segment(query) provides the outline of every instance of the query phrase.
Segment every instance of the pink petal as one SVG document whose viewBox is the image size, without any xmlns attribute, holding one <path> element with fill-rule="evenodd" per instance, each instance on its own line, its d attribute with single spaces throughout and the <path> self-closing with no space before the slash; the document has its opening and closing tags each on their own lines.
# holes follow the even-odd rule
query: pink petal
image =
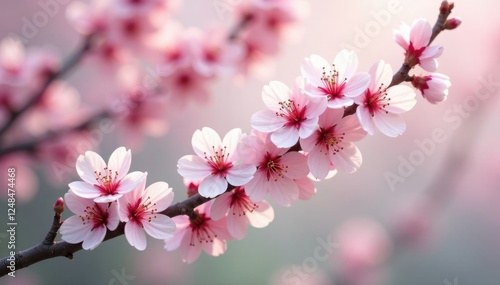
<svg viewBox="0 0 500 285">
<path fill-rule="evenodd" d="M 245 191 L 252 201 L 259 201 L 263 200 L 266 196 L 268 192 L 269 186 L 270 188 L 266 175 L 261 171 L 257 171 L 254 176 L 254 177 L 250 182 L 245 185 Z"/>
<path fill-rule="evenodd" d="M 244 238 L 247 232 L 247 226 L 248 222 L 247 220 L 247 216 L 232 215 L 228 215 L 227 220 L 227 225 L 229 233 L 235 238 L 235 239 L 240 240 Z"/>
<path fill-rule="evenodd" d="M 327 109 L 319 118 L 318 122 L 320 127 L 327 128 L 339 123 L 342 119 L 343 118 L 344 110 L 332 109 Z"/>
<path fill-rule="evenodd" d="M 425 59 L 420 59 L 419 64 L 421 68 L 427 71 L 432 72 L 436 71 L 438 66 L 438 61 L 434 58 L 423 58 Z"/>
<path fill-rule="evenodd" d="M 212 129 L 208 127 L 204 127 L 200 132 L 200 130 L 196 130 L 192 138 L 192 142 L 193 148 L 196 154 L 200 157 L 210 156 L 214 155 L 214 146 L 217 150 L 221 144 L 221 140 L 218 134 Z"/>
<path fill-rule="evenodd" d="M 386 113 L 382 111 L 376 113 L 373 119 L 375 124 L 380 131 L 384 134 L 390 137 L 396 137 L 399 135 L 403 134 L 406 128 L 406 125 L 403 119 L 399 115 L 390 113 Z"/>
<path fill-rule="evenodd" d="M 329 101 L 328 102 L 327 106 L 329 107 L 327 108 L 332 108 L 336 109 L 350 106 L 354 103 L 353 99 L 344 96 L 342 97 L 337 97 Z"/>
<path fill-rule="evenodd" d="M 316 194 L 317 190 L 315 186 L 313 181 L 307 177 L 304 178 L 296 180 L 295 181 L 299 188 L 299 199 L 302 200 L 308 200 L 310 199 Z"/>
<path fill-rule="evenodd" d="M 369 74 L 367 73 L 358 73 L 351 77 L 351 78 L 346 84 L 343 90 L 345 96 L 350 97 L 355 97 L 360 95 L 364 92 L 365 92 L 368 87 L 370 83 L 371 78 Z"/>
<path fill-rule="evenodd" d="M 300 145 L 303 150 L 307 152 L 309 152 L 313 150 L 316 146 L 316 144 L 318 137 L 318 132 L 315 132 L 308 137 L 303 139 L 300 139 Z"/>
<path fill-rule="evenodd" d="M 202 249 L 202 244 L 199 243 L 196 239 L 196 237 L 192 237 L 193 233 L 192 230 L 188 230 L 185 234 L 180 245 L 180 251 L 183 261 L 189 264 L 193 262 L 198 259 L 201 253 Z M 193 240 L 195 241 L 194 245 L 190 245 L 192 239 Z"/>
<path fill-rule="evenodd" d="M 203 179 L 203 180 L 200 184 L 198 190 L 200 195 L 204 197 L 211 198 L 215 197 L 223 193 L 227 190 L 228 184 L 228 183 L 225 178 L 219 175 L 210 175 Z"/>
<path fill-rule="evenodd" d="M 113 195 L 107 195 L 101 196 L 94 198 L 94 202 L 97 203 L 107 203 L 116 201 L 122 197 L 124 195 L 122 194 L 115 194 Z"/>
<path fill-rule="evenodd" d="M 73 190 L 70 189 L 64 196 L 64 201 L 67 208 L 72 212 L 78 215 L 84 214 L 85 209 L 90 206 L 91 207 L 94 205 L 94 201 L 90 198 L 83 198 L 75 194 Z M 84 183 L 86 182 L 81 182 Z"/>
<path fill-rule="evenodd" d="M 165 240 L 165 244 L 164 248 L 169 251 L 175 250 L 176 249 L 180 246 L 184 236 L 186 233 L 188 229 L 189 223 L 190 225 L 189 217 L 183 215 L 181 216 L 177 216 L 172 218 L 172 220 L 176 225 L 176 230 L 173 237 Z"/>
<path fill-rule="evenodd" d="M 307 159 L 308 157 L 308 164 L 310 171 L 315 178 L 320 179 L 324 179 L 327 175 L 330 169 L 330 165 L 331 165 L 330 159 L 327 152 L 322 151 L 324 152 L 321 152 L 319 147 L 318 147 L 309 152 Z"/>
<path fill-rule="evenodd" d="M 287 177 L 293 179 L 299 179 L 305 177 L 309 172 L 307 164 L 307 158 L 303 154 L 296 152 L 289 152 L 282 156 L 281 161 L 284 165 L 288 166 L 287 170 L 283 174 Z"/>
<path fill-rule="evenodd" d="M 287 207 L 291 206 L 294 202 L 298 200 L 299 195 L 299 191 L 298 187 L 292 179 L 282 178 L 275 181 L 271 181 L 268 183 L 272 185 L 269 192 L 271 198 L 277 203 L 282 206 Z"/>
<path fill-rule="evenodd" d="M 274 211 L 272 207 L 269 203 L 265 201 L 262 201 L 257 203 L 258 207 L 252 212 L 251 213 L 247 213 L 247 218 L 250 225 L 256 228 L 263 228 L 267 226 L 267 225 L 274 220 Z"/>
<path fill-rule="evenodd" d="M 137 249 L 142 251 L 146 249 L 147 243 L 146 236 L 143 229 L 140 225 L 133 221 L 131 221 L 125 224 L 125 235 L 127 240 L 129 244 Z"/>
<path fill-rule="evenodd" d="M 282 148 L 286 148 L 290 147 L 294 145 L 298 142 L 299 136 L 298 130 L 293 126 L 291 127 L 283 127 L 271 134 L 271 140 L 277 147 Z"/>
<path fill-rule="evenodd" d="M 247 183 L 252 179 L 254 174 L 257 168 L 253 165 L 247 164 L 237 164 L 230 168 L 227 173 L 226 178 L 227 182 L 234 186 L 239 186 L 243 185 Z"/>
<path fill-rule="evenodd" d="M 322 96 L 322 99 L 315 102 L 308 102 L 306 107 L 306 111 L 305 113 L 307 118 L 320 116 L 320 115 L 324 113 L 327 107 L 327 101 L 326 97 Z"/>
<path fill-rule="evenodd" d="M 306 138 L 310 136 L 318 127 L 318 125 L 319 117 L 313 117 L 309 119 L 307 119 L 301 123 L 301 126 L 299 130 L 298 129 L 298 134 L 300 138 Z"/>
<path fill-rule="evenodd" d="M 331 156 L 332 161 L 335 166 L 338 170 L 343 172 L 352 173 L 356 171 L 360 168 L 362 162 L 362 158 L 361 153 L 355 145 L 351 143 L 342 144 L 343 149 L 339 152 Z"/>
<path fill-rule="evenodd" d="M 90 199 L 98 197 L 102 194 L 101 193 L 98 188 L 93 185 L 83 181 L 76 181 L 68 184 L 69 188 L 73 191 L 74 194 L 80 197 Z"/>
<path fill-rule="evenodd" d="M 197 156 L 191 155 L 186 155 L 178 160 L 178 173 L 183 177 L 187 179 L 194 180 L 198 180 L 202 179 L 211 174 L 212 168 L 205 160 Z"/>
<path fill-rule="evenodd" d="M 402 23 L 399 30 L 394 30 L 394 39 L 403 49 L 407 50 L 409 46 L 410 39 L 409 38 L 410 32 L 410 28 L 407 24 L 403 23 Z"/>
<path fill-rule="evenodd" d="M 234 193 L 234 191 L 230 191 L 221 195 L 215 199 L 212 205 L 210 212 L 210 218 L 213 220 L 219 220 L 225 216 L 227 212 L 231 205 L 232 196 Z"/>
<path fill-rule="evenodd" d="M 421 60 L 426 59 L 440 57 L 443 52 L 444 48 L 443 47 L 439 45 L 434 45 L 436 46 L 430 46 L 425 48 L 425 49 L 422 53 L 419 59 Z"/>
<path fill-rule="evenodd" d="M 210 255 L 213 256 L 218 256 L 222 254 L 226 251 L 227 247 L 227 242 L 217 238 L 210 243 L 203 243 L 202 246 L 205 252 Z"/>
<path fill-rule="evenodd" d="M 252 128 L 262 132 L 273 132 L 279 129 L 285 124 L 286 120 L 281 116 L 277 116 L 275 112 L 271 110 L 262 110 L 252 115 L 250 121 Z"/>
<path fill-rule="evenodd" d="M 426 47 L 429 43 L 430 38 L 432 34 L 432 28 L 429 22 L 425 19 L 417 19 L 412 25 L 410 33 L 410 41 L 415 49 L 419 49 L 423 47 Z"/>
<path fill-rule="evenodd" d="M 114 179 L 117 180 L 121 180 L 129 171 L 131 163 L 131 152 L 129 149 L 128 151 L 123 147 L 119 147 L 112 153 L 109 159 L 108 164 L 108 170 L 114 172 L 118 172 L 118 176 Z"/>
<path fill-rule="evenodd" d="M 84 181 L 92 184 L 96 183 L 96 176 L 94 172 L 95 171 L 103 173 L 105 172 L 104 168 L 107 166 L 101 156 L 96 153 L 92 151 L 87 151 L 84 155 L 80 155 L 77 160 L 76 165 L 77 173 Z"/>
<path fill-rule="evenodd" d="M 382 59 L 380 61 L 372 65 L 369 71 L 369 75 L 371 76 L 371 81 L 369 85 L 369 89 L 374 93 L 378 91 L 378 89 L 382 84 L 386 87 L 391 83 L 392 79 L 393 73 L 392 69 L 390 65 L 385 63 Z"/>
<path fill-rule="evenodd" d="M 167 239 L 173 237 L 174 233 L 176 230 L 176 225 L 174 221 L 169 217 L 165 215 L 155 213 L 155 214 L 149 216 L 152 220 L 149 222 L 143 222 L 144 229 L 147 234 L 154 238 L 159 239 Z"/>
<path fill-rule="evenodd" d="M 348 116 L 342 119 L 340 124 L 337 124 L 336 131 L 336 132 L 341 133 L 345 133 L 344 138 L 346 140 L 352 142 L 358 141 L 362 139 L 366 136 L 366 132 L 361 126 L 358 120 L 355 116 Z"/>
<path fill-rule="evenodd" d="M 259 138 L 254 135 L 250 135 L 243 138 L 240 143 L 238 147 L 238 155 L 241 160 L 245 163 L 253 164 L 254 165 L 259 165 L 261 157 L 261 153 L 265 152 L 266 148 L 263 142 Z"/>
</svg>

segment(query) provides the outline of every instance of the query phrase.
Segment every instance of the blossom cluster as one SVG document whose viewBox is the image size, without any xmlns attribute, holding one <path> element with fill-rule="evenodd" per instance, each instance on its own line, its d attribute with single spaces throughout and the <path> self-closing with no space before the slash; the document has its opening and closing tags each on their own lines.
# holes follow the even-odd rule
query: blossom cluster
<svg viewBox="0 0 500 285">
<path fill-rule="evenodd" d="M 178 172 L 184 179 L 189 197 L 198 194 L 210 200 L 185 215 L 176 216 L 171 219 L 162 213 L 171 203 L 174 194 L 165 182 L 158 182 L 145 189 L 147 173 L 137 172 L 128 173 L 132 155 L 122 147 L 112 154 L 107 165 L 95 152 L 88 152 L 77 159 L 77 172 L 83 181 L 71 182 L 65 198 L 69 207 L 76 215 L 66 220 L 61 227 L 62 239 L 72 243 L 83 242 L 83 248 L 92 249 L 100 243 L 108 230 L 115 230 L 122 221 L 126 237 L 131 245 L 141 250 L 146 246 L 144 231 L 156 239 L 165 239 L 165 249 L 172 250 L 179 248 L 184 261 L 190 263 L 196 260 L 203 251 L 214 257 L 225 252 L 228 240 L 245 238 L 248 225 L 258 228 L 266 227 L 274 218 L 274 211 L 267 197 L 280 206 L 291 207 L 296 201 L 309 199 L 317 192 L 313 182 L 331 178 L 338 172 L 353 173 L 361 167 L 362 155 L 355 143 L 377 130 L 392 138 L 404 133 L 406 126 L 401 116 L 416 105 L 415 89 L 398 83 L 409 80 L 429 102 L 435 103 L 445 99 L 450 85 L 448 78 L 443 75 L 410 76 L 394 84 L 392 66 L 382 61 L 374 63 L 368 72 L 358 72 L 358 57 L 353 51 L 341 50 L 331 63 L 317 54 L 306 57 L 301 65 L 300 74 L 291 87 L 279 81 L 272 81 L 262 89 L 262 99 L 267 108 L 254 114 L 250 120 L 252 131 L 246 135 L 240 128 L 231 129 L 222 139 L 216 131 L 208 127 L 195 131 L 192 137 L 193 154 L 181 157 L 178 161 Z M 427 70 L 436 70 L 437 58 L 442 52 L 442 46 L 430 46 L 432 29 L 426 20 L 419 19 L 411 27 L 404 25 L 395 34 L 395 39 L 405 50 L 405 66 L 412 68 L 418 65 Z M 211 70 L 206 66 L 200 70 Z M 178 66 L 170 70 L 179 70 Z"/>
</svg>

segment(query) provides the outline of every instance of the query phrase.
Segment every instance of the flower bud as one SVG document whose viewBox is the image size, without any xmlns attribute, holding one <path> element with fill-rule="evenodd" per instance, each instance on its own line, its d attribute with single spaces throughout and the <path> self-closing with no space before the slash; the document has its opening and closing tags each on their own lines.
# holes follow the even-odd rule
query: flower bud
<svg viewBox="0 0 500 285">
<path fill-rule="evenodd" d="M 447 0 L 443 0 L 445 1 L 442 1 L 440 8 L 440 12 L 441 14 L 445 14 L 449 13 L 450 9 L 450 5 Z"/>
<path fill-rule="evenodd" d="M 53 207 L 55 213 L 60 215 L 64 210 L 64 201 L 62 197 L 59 197 L 56 201 Z"/>
<path fill-rule="evenodd" d="M 457 18 L 451 18 L 453 19 L 448 19 L 445 23 L 444 27 L 446 28 L 444 29 L 451 30 L 456 29 L 461 23 L 462 22 L 461 19 Z"/>
</svg>

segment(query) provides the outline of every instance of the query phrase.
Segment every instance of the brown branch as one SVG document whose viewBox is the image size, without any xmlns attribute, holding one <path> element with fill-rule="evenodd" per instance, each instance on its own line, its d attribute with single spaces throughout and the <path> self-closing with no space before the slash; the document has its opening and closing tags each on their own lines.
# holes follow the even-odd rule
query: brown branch
<svg viewBox="0 0 500 285">
<path fill-rule="evenodd" d="M 48 75 L 46 79 L 40 88 L 31 96 L 29 101 L 19 109 L 12 112 L 9 117 L 4 126 L 0 130 L 0 137 L 2 137 L 5 133 L 15 122 L 18 118 L 22 116 L 25 112 L 38 103 L 45 93 L 46 90 L 54 80 L 60 78 L 76 66 L 77 64 L 90 49 L 92 45 L 93 40 L 93 36 L 91 35 L 86 37 L 82 45 L 65 63 L 61 69 Z"/>
</svg>

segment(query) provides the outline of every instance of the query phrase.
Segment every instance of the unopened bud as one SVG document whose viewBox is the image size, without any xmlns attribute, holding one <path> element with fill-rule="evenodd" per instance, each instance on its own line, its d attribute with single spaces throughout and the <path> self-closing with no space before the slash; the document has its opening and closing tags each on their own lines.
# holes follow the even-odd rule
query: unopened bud
<svg viewBox="0 0 500 285">
<path fill-rule="evenodd" d="M 443 0 L 445 1 L 442 1 L 440 8 L 440 12 L 441 14 L 445 14 L 449 13 L 450 9 L 450 5 L 447 0 Z"/>
<path fill-rule="evenodd" d="M 195 182 L 191 182 L 187 185 L 186 189 L 187 193 L 187 196 L 190 197 L 198 193 L 198 190 L 199 184 L 193 183 Z"/>
<path fill-rule="evenodd" d="M 444 27 L 446 28 L 444 29 L 451 30 L 456 29 L 461 23 L 461 19 L 457 18 L 451 18 L 453 19 L 448 19 L 445 23 Z"/>
<path fill-rule="evenodd" d="M 59 197 L 56 201 L 53 208 L 55 213 L 60 215 L 64 210 L 64 201 L 62 197 Z"/>
</svg>

